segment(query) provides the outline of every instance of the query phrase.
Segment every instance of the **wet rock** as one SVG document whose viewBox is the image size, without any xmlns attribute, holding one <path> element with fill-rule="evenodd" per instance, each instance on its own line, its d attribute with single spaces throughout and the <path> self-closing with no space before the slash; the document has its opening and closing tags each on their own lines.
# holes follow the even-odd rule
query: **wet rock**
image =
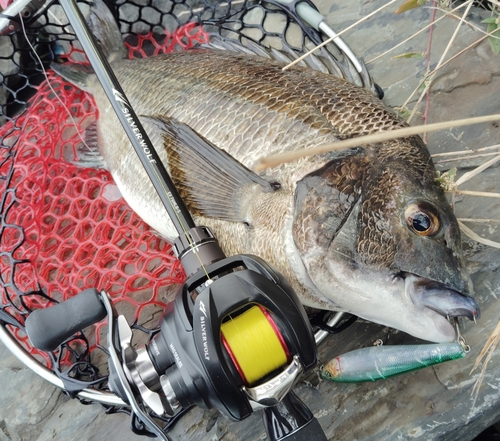
<svg viewBox="0 0 500 441">
<path fill-rule="evenodd" d="M 318 383 L 316 373 L 309 373 L 295 390 L 317 417 L 329 439 L 341 440 L 443 440 L 471 440 L 485 428 L 500 419 L 500 352 L 494 352 L 476 403 L 470 395 L 479 372 L 469 374 L 474 361 L 500 317 L 500 251 L 465 239 L 464 245 L 482 314 L 479 324 L 464 322 L 462 330 L 472 349 L 466 358 L 379 382 L 359 384 Z M 21 365 L 0 342 L 0 441 L 47 441 L 53 439 L 76 439 L 85 441 L 109 439 L 146 440 L 129 432 L 127 415 L 106 415 L 99 405 L 86 406 L 68 398 Z M 492 54 L 486 41 L 448 64 L 437 74 L 430 96 L 429 122 L 434 122 L 499 112 L 500 80 L 500 59 Z M 420 8 L 395 16 L 392 8 L 343 36 L 353 50 L 367 61 L 382 53 L 429 23 L 430 9 Z M 426 69 L 426 59 L 390 58 L 397 54 L 427 51 L 428 32 L 424 32 L 391 54 L 368 65 L 376 81 L 386 92 L 386 102 L 392 106 L 402 106 L 422 79 Z M 214 412 L 193 408 L 170 431 L 173 440 L 256 440 L 266 438 L 260 414 L 256 413 L 241 423 L 235 423 Z M 320 365 L 346 351 L 370 345 L 379 338 L 386 344 L 418 343 L 406 334 L 361 321 L 344 333 L 327 339 L 319 348 Z M 479 148 L 500 143 L 500 129 L 492 123 L 428 134 L 429 147 L 433 153 Z M 337 33 L 383 4 L 383 0 L 338 2 L 323 0 L 317 4 Z M 500 204 L 498 200 L 460 197 L 455 206 L 459 218 L 483 218 L 500 219 Z M 431 67 L 435 66 L 458 22 L 446 18 L 435 26 L 431 56 Z M 490 169 L 468 183 L 468 189 L 500 192 L 499 170 Z M 478 32 L 466 26 L 451 51 L 455 54 L 481 36 Z M 494 240 L 500 241 L 499 224 L 468 224 L 473 230 Z M 443 170 L 452 166 L 469 168 L 484 160 L 475 159 L 442 164 Z M 481 21 L 482 12 L 476 9 L 470 18 L 477 24 Z M 418 109 L 425 112 L 425 102 Z M 417 101 L 413 98 L 408 106 Z"/>
</svg>

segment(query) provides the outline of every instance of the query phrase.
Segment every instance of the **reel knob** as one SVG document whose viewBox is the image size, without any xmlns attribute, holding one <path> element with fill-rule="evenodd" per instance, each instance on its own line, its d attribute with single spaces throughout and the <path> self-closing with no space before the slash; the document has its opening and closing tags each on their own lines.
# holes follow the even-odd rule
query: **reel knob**
<svg viewBox="0 0 500 441">
<path fill-rule="evenodd" d="M 91 288 L 83 291 L 77 295 L 63 302 L 48 308 L 33 311 L 27 318 L 25 323 L 26 331 L 30 340 L 34 347 L 44 351 L 53 351 L 61 344 L 77 332 L 104 319 L 107 314 L 99 293 L 96 289 Z"/>
</svg>

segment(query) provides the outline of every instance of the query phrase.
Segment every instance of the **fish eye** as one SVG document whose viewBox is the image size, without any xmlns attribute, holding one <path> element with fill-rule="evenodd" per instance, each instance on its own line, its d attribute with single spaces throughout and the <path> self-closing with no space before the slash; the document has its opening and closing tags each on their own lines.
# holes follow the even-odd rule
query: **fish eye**
<svg viewBox="0 0 500 441">
<path fill-rule="evenodd" d="M 418 203 L 413 203 L 409 204 L 405 211 L 405 219 L 409 228 L 418 235 L 423 236 L 430 236 L 438 232 L 440 225 L 440 221 L 435 207 L 428 203 L 424 202 L 420 202 Z"/>
</svg>

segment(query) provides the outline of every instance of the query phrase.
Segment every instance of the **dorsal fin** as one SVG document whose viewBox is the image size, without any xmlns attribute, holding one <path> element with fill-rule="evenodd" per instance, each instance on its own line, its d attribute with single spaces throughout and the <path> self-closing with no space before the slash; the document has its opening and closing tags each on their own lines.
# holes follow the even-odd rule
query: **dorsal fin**
<svg viewBox="0 0 500 441">
<path fill-rule="evenodd" d="M 367 70 L 362 60 L 360 60 L 363 72 L 359 73 L 349 60 L 347 56 L 341 61 L 323 47 L 299 62 L 298 65 L 333 75 L 338 78 L 344 79 L 354 84 L 365 88 L 378 96 L 379 92 Z M 296 51 L 283 40 L 281 49 L 269 48 L 260 45 L 250 39 L 246 38 L 241 42 L 231 39 L 227 39 L 215 34 L 211 34 L 209 43 L 201 45 L 201 47 L 210 49 L 231 51 L 232 52 L 249 54 L 272 59 L 284 63 L 289 63 L 297 59 L 301 54 Z"/>
</svg>

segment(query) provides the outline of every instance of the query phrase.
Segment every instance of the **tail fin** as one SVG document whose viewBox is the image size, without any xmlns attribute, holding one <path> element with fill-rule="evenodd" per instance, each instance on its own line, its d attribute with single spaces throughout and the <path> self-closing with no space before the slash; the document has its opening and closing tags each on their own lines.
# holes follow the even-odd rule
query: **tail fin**
<svg viewBox="0 0 500 441">
<path fill-rule="evenodd" d="M 115 19 L 111 12 L 102 0 L 94 0 L 87 20 L 90 30 L 100 45 L 100 47 L 109 62 L 127 57 L 127 51 L 123 42 L 123 39 Z"/>
</svg>

